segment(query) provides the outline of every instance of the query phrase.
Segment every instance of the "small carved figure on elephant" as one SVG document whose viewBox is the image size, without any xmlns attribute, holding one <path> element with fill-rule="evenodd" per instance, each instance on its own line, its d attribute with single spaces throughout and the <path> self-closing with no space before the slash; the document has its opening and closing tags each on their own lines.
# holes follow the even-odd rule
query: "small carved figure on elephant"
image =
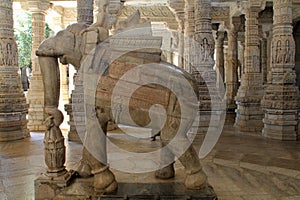
<svg viewBox="0 0 300 200">
<path fill-rule="evenodd" d="M 198 93 L 194 79 L 188 74 L 181 69 L 168 63 L 164 63 L 159 60 L 161 51 L 152 51 L 138 50 L 127 53 L 112 61 L 108 59 L 113 52 L 109 44 L 109 39 L 103 44 L 101 40 L 95 41 L 99 44 L 92 55 L 88 54 L 84 51 L 86 44 L 83 39 L 87 33 L 95 30 L 84 24 L 78 23 L 70 26 L 53 37 L 44 41 L 40 46 L 36 53 L 39 59 L 45 90 L 45 108 L 56 108 L 58 107 L 59 87 L 59 74 L 57 59 L 64 64 L 70 63 L 77 69 L 82 68 L 83 60 L 88 70 L 96 70 L 101 66 L 106 66 L 108 67 L 104 76 L 98 82 L 94 109 L 102 130 L 106 133 L 107 124 L 110 120 L 114 120 L 118 123 L 130 125 L 137 125 L 146 126 L 151 120 L 149 116 L 149 110 L 151 106 L 158 103 L 163 106 L 166 111 L 167 118 L 165 124 L 161 130 L 161 137 L 162 145 L 166 146 L 176 135 L 183 143 L 190 144 L 187 137 L 187 132 L 192 125 L 198 105 L 190 103 L 189 97 L 185 97 L 184 104 L 179 104 L 178 96 L 171 91 L 166 87 L 153 84 L 143 85 L 139 88 L 139 92 L 132 96 L 125 96 L 129 94 L 119 94 L 121 99 L 126 99 L 131 98 L 129 105 L 130 114 L 135 124 L 125 115 L 113 108 L 111 99 L 114 87 L 118 81 L 131 86 L 137 84 L 136 80 L 121 80 L 123 75 L 132 69 L 142 64 L 150 63 L 153 65 L 159 65 L 160 69 L 153 74 L 148 74 L 142 71 L 135 75 L 141 79 L 150 79 L 154 77 L 161 79 L 168 85 L 170 83 L 177 87 L 184 87 L 186 83 L 176 77 L 183 77 L 191 86 L 196 94 Z M 77 171 L 83 178 L 94 174 L 94 188 L 103 192 L 111 192 L 117 189 L 117 183 L 114 175 L 107 165 L 106 137 L 101 136 L 101 144 L 99 144 L 99 151 L 101 155 L 101 162 L 97 159 L 85 147 L 83 151 L 81 164 Z M 192 145 L 189 145 L 182 155 L 178 155 L 177 149 L 182 147 L 174 146 L 164 153 L 168 155 L 161 155 L 163 161 L 165 156 L 174 161 L 174 155 L 176 155 L 185 168 L 187 175 L 185 184 L 188 189 L 199 189 L 205 186 L 207 178 L 203 171 L 197 154 Z M 174 168 L 173 163 L 163 167 L 156 172 L 156 176 L 163 179 L 172 178 L 174 175 Z M 87 132 L 86 139 L 92 141 L 96 137 L 100 135 Z M 193 114 L 182 114 L 183 107 Z M 156 130 L 161 126 L 154 123 L 150 126 Z M 106 33 L 106 31 L 96 31 L 97 34 L 101 34 Z M 55 117 L 51 112 L 46 115 L 53 116 L 55 122 Z M 119 102 L 122 111 L 124 105 Z M 171 71 L 173 75 L 167 74 Z M 131 40 L 138 40 L 136 37 Z"/>
</svg>

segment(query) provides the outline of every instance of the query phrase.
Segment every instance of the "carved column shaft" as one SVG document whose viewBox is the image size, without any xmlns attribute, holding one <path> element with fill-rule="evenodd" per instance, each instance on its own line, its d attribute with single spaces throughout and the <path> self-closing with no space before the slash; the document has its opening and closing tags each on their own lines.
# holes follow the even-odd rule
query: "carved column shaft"
<svg viewBox="0 0 300 200">
<path fill-rule="evenodd" d="M 33 73 L 41 73 L 38 61 L 37 60 L 37 56 L 36 58 L 35 52 L 39 46 L 41 42 L 45 39 L 45 24 L 46 26 L 45 19 L 45 13 L 41 12 L 35 12 L 33 13 L 32 14 L 32 57 L 32 69 Z"/>
<path fill-rule="evenodd" d="M 236 109 L 235 98 L 238 88 L 238 70 L 237 72 L 238 64 L 238 43 L 237 36 L 238 38 L 238 33 L 236 25 L 233 24 L 231 28 L 228 32 L 228 61 L 225 73 L 226 77 L 225 79 L 226 81 L 226 95 L 227 109 L 231 112 L 235 110 Z"/>
<path fill-rule="evenodd" d="M 292 24 L 293 20 L 292 11 L 292 0 L 274 0 L 274 15 L 273 17 L 274 21 L 272 41 L 271 59 L 271 73 L 268 78 L 269 79 L 269 83 L 266 89 L 262 103 L 265 115 L 263 120 L 264 124 L 263 135 L 270 138 L 284 140 L 297 140 L 299 91 L 296 85 L 296 74 L 294 69 L 295 63 L 295 42 L 293 36 L 293 28 Z"/>
<path fill-rule="evenodd" d="M 93 12 L 94 0 L 77 0 L 77 21 L 80 22 L 84 22 L 88 24 L 92 24 L 93 22 Z"/>
<path fill-rule="evenodd" d="M 191 72 L 192 58 L 191 44 L 191 40 L 193 40 L 194 36 L 195 28 L 195 24 L 194 17 L 195 19 L 194 6 L 194 0 L 185 0 L 185 18 L 184 23 L 185 21 L 184 28 L 184 69 L 189 72 Z"/>
<path fill-rule="evenodd" d="M 262 123 L 263 114 L 260 102 L 262 98 L 263 94 L 262 80 L 260 58 L 260 49 L 259 47 L 260 43 L 258 21 L 258 14 L 262 8 L 260 7 L 261 1 L 251 1 L 250 0 L 248 9 L 246 13 L 246 22 L 245 63 L 243 69 L 242 80 L 238 92 L 236 99 L 237 107 L 237 115 L 235 124 L 239 131 L 244 132 L 251 132 L 255 134 L 259 133 L 262 129 L 263 124 Z M 256 4 L 252 5 L 253 2 Z"/>
<path fill-rule="evenodd" d="M 217 76 L 218 76 L 222 79 L 217 79 L 217 87 L 224 86 L 224 61 L 224 43 L 225 35 L 224 31 L 219 31 L 217 32 L 216 47 L 216 60 Z"/>
<path fill-rule="evenodd" d="M 46 12 L 50 5 L 49 1 L 45 1 L 29 0 L 28 3 L 28 8 L 32 15 L 32 52 L 31 56 L 32 68 L 32 75 L 30 79 L 30 87 L 28 93 L 28 100 L 29 106 L 28 121 L 29 119 L 28 128 L 31 131 L 45 131 L 46 129 L 43 123 L 44 115 L 44 92 L 41 73 L 39 63 L 35 52 L 40 44 L 45 38 L 45 18 Z"/>
<path fill-rule="evenodd" d="M 184 29 L 185 21 L 184 23 L 185 17 L 185 2 L 180 0 L 174 0 L 170 1 L 170 6 L 174 11 L 176 19 L 176 20 L 178 23 L 178 42 L 177 46 L 178 50 L 178 66 L 182 68 L 184 67 L 184 45 Z"/>
<path fill-rule="evenodd" d="M 28 110 L 28 106 L 23 92 L 19 74 L 18 73 L 18 50 L 17 45 L 14 39 L 13 22 L 13 18 L 12 1 L 8 0 L 0 0 L 0 141 L 7 141 L 21 139 L 30 135 L 27 129 L 27 125 L 26 114 Z"/>
</svg>

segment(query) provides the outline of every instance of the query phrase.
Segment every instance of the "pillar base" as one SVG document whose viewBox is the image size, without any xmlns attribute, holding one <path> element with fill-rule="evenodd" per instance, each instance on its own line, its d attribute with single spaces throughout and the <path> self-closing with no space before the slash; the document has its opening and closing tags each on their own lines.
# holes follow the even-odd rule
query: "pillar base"
<svg viewBox="0 0 300 200">
<path fill-rule="evenodd" d="M 58 173 L 44 173 L 39 176 L 34 182 L 35 192 L 35 199 L 38 200 L 48 199 L 52 199 L 56 196 L 61 192 L 62 188 L 69 186 L 72 180 L 75 176 L 75 171 L 71 170 L 69 171 L 65 171 Z"/>
<path fill-rule="evenodd" d="M 35 131 L 36 132 L 45 132 L 46 128 L 44 124 L 43 125 L 44 119 L 44 90 L 43 85 L 42 78 L 41 74 L 34 74 L 31 78 L 31 82 L 27 97 L 28 97 L 29 108 L 28 113 L 28 128 L 31 132 Z"/>
<path fill-rule="evenodd" d="M 236 116 L 235 127 L 237 127 L 239 132 L 251 132 L 256 135 L 260 134 L 262 130 L 263 126 L 263 121 L 262 123 L 263 116 L 263 112 L 260 106 L 260 103 L 239 103 Z"/>
<path fill-rule="evenodd" d="M 236 108 L 227 108 L 226 112 L 225 125 L 234 125 L 236 117 Z"/>
<path fill-rule="evenodd" d="M 269 138 L 279 140 L 290 141 L 294 141 L 298 139 L 297 132 L 298 119 L 298 115 L 297 110 L 280 110 L 266 109 L 265 112 L 265 117 L 263 121 L 264 123 L 263 136 Z"/>
<path fill-rule="evenodd" d="M 19 113 L 0 113 L 0 142 L 4 142 L 18 140 L 23 139 L 30 136 L 28 129 L 26 127 L 27 122 L 26 118 L 26 114 L 18 112 Z"/>
<path fill-rule="evenodd" d="M 253 74 L 244 74 L 242 84 L 239 89 L 236 98 L 236 102 L 237 106 L 236 115 L 235 127 L 237 127 L 238 131 L 242 133 L 244 132 L 248 134 L 260 135 L 263 127 L 263 121 L 262 123 L 263 115 L 263 111 L 261 107 L 261 100 L 263 96 L 263 92 L 264 92 L 262 84 L 259 80 L 261 79 L 261 76 L 258 72 Z"/>
</svg>

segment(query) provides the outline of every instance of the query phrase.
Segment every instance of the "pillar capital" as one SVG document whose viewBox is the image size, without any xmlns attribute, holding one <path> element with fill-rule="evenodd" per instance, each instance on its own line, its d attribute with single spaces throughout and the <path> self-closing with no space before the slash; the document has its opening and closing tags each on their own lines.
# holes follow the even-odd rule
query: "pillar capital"
<svg viewBox="0 0 300 200">
<path fill-rule="evenodd" d="M 28 11 L 32 13 L 41 13 L 45 15 L 46 15 L 51 6 L 51 5 L 49 0 L 29 0 L 25 2 L 20 3 L 23 9 Z"/>
<path fill-rule="evenodd" d="M 185 10 L 185 1 L 179 0 L 170 0 L 169 3 L 169 7 L 173 12 L 175 15 L 177 23 L 178 21 L 179 28 L 181 31 L 184 30 L 184 26 Z"/>
<path fill-rule="evenodd" d="M 225 31 L 217 31 L 217 32 L 216 36 L 217 34 L 216 41 L 219 43 L 223 43 L 225 38 Z"/>
<path fill-rule="evenodd" d="M 265 9 L 266 5 L 266 1 L 264 0 L 249 0 L 248 3 L 248 11 L 257 12 L 259 12 Z"/>
</svg>

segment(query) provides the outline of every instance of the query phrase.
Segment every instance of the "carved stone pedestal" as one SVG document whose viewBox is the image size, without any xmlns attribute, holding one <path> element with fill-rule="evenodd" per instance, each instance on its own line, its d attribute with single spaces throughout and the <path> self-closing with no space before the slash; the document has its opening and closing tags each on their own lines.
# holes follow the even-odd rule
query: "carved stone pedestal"
<svg viewBox="0 0 300 200">
<path fill-rule="evenodd" d="M 288 141 L 289 140 L 293 141 L 297 140 L 297 131 L 295 128 L 298 124 L 297 120 L 298 115 L 297 114 L 297 110 L 278 110 L 266 109 L 265 112 L 265 117 L 263 121 L 264 123 L 263 136 L 269 138 Z M 276 119 L 276 121 L 273 120 Z"/>
<path fill-rule="evenodd" d="M 56 173 L 44 173 L 39 176 L 34 182 L 35 192 L 35 199 L 37 200 L 52 199 L 59 194 L 61 190 L 65 187 L 69 186 L 75 173 L 74 171 L 62 171 L 64 172 Z"/>
<path fill-rule="evenodd" d="M 261 104 L 260 104 L 263 94 L 263 87 L 259 81 L 253 81 L 260 79 L 260 74 L 244 74 L 244 79 L 241 85 L 236 98 L 237 104 L 237 113 L 235 126 L 239 129 L 240 132 L 253 134 L 257 134 L 262 131 L 263 124 L 262 120 L 263 116 L 263 112 L 261 108 Z"/>
<path fill-rule="evenodd" d="M 118 191 L 112 194 L 106 194 L 96 193 L 93 189 L 93 184 L 92 178 L 89 179 L 77 179 L 71 186 L 67 188 L 62 190 L 60 194 L 56 196 L 55 200 L 72 199 L 92 199 L 111 200 L 115 199 L 122 200 L 120 199 L 136 200 L 140 199 L 149 200 L 159 199 L 164 200 L 168 200 L 172 199 L 181 200 L 191 199 L 196 200 L 214 200 L 218 198 L 211 186 L 208 186 L 203 189 L 199 190 L 186 190 L 183 183 L 119 183 Z"/>
</svg>

